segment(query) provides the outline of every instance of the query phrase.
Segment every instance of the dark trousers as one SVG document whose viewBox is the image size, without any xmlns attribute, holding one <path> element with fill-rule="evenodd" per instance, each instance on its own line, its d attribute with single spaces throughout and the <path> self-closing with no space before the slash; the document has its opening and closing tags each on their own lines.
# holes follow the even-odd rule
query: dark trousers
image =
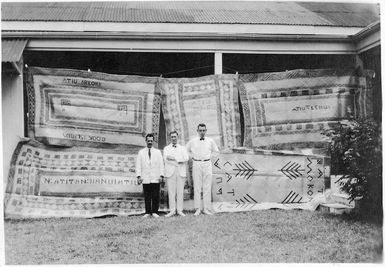
<svg viewBox="0 0 385 267">
<path fill-rule="evenodd" d="M 158 213 L 159 206 L 160 188 L 160 184 L 158 183 L 152 183 L 148 184 L 143 184 L 144 197 L 145 201 L 145 210 L 146 214 L 157 213 Z"/>
</svg>

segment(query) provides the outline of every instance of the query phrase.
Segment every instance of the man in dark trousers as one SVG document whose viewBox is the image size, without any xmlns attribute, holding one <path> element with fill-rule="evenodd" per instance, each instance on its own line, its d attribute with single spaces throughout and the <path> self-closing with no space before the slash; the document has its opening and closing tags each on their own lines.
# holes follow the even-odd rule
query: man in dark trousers
<svg viewBox="0 0 385 267">
<path fill-rule="evenodd" d="M 158 212 L 159 206 L 160 186 L 160 182 L 164 183 L 164 163 L 161 151 L 152 147 L 153 145 L 154 138 L 153 134 L 147 134 L 145 138 L 147 147 L 140 150 L 137 157 L 136 166 L 136 173 L 139 185 L 143 183 L 143 187 L 145 202 L 145 215 L 142 217 L 148 217 L 151 215 L 156 218 L 159 218 Z"/>
</svg>

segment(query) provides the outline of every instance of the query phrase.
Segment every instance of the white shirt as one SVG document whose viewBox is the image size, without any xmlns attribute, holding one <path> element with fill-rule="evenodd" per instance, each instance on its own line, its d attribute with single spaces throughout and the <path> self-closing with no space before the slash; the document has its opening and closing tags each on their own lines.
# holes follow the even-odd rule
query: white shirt
<svg viewBox="0 0 385 267">
<path fill-rule="evenodd" d="M 198 160 L 204 160 L 211 159 L 212 153 L 219 153 L 219 150 L 214 140 L 209 137 L 204 137 L 204 140 L 200 140 L 200 137 L 196 137 L 192 139 L 186 144 L 186 146 L 187 150 L 190 154 L 193 159 Z"/>
<path fill-rule="evenodd" d="M 141 176 L 144 184 L 155 183 L 160 183 L 160 176 L 164 176 L 164 164 L 162 155 L 159 149 L 151 148 L 151 160 L 149 157 L 149 149 L 147 147 L 140 150 L 137 157 L 136 164 L 136 177 Z"/>
<path fill-rule="evenodd" d="M 175 146 L 174 148 L 172 144 L 170 144 L 164 148 L 163 153 L 165 164 L 165 177 L 169 177 L 173 175 L 176 169 L 179 171 L 179 175 L 182 177 L 186 177 L 187 176 L 187 172 L 186 163 L 188 161 L 189 157 L 186 149 L 183 145 L 176 144 L 176 148 Z M 168 161 L 167 156 L 172 156 L 177 160 L 175 161 L 169 160 Z"/>
</svg>

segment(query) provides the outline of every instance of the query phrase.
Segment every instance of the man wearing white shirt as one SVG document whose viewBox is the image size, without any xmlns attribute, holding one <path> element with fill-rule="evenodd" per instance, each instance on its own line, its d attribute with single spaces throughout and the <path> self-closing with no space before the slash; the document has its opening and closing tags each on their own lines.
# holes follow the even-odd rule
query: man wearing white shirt
<svg viewBox="0 0 385 267">
<path fill-rule="evenodd" d="M 170 212 L 164 217 L 170 217 L 176 214 L 176 213 L 181 216 L 186 216 L 183 212 L 183 197 L 184 187 L 186 179 L 187 173 L 186 163 L 189 158 L 186 148 L 184 146 L 177 144 L 178 138 L 178 133 L 175 131 L 170 132 L 171 144 L 170 144 L 164 148 L 163 154 L 165 162 L 165 176 L 167 179 L 168 192 Z"/>
<path fill-rule="evenodd" d="M 212 167 L 211 158 L 213 153 L 219 153 L 219 150 L 214 140 L 208 137 L 204 137 L 207 131 L 205 124 L 202 123 L 198 125 L 197 130 L 199 136 L 192 139 L 187 143 L 186 147 L 188 152 L 191 156 L 193 161 L 193 166 L 192 173 L 193 171 L 194 194 L 194 204 L 196 211 L 194 214 L 196 216 L 201 214 L 201 193 L 203 187 L 203 213 L 210 215 L 213 215 L 210 211 L 211 207 L 211 194 L 212 172 Z"/>
<path fill-rule="evenodd" d="M 136 173 L 139 184 L 143 183 L 143 187 L 145 202 L 145 215 L 142 217 L 149 217 L 152 213 L 152 216 L 156 218 L 159 217 L 158 212 L 159 207 L 160 185 L 161 180 L 163 184 L 164 172 L 164 164 L 162 155 L 160 150 L 153 148 L 152 145 L 154 138 L 153 134 L 147 134 L 145 138 L 146 140 L 147 147 L 140 150 L 137 157 L 136 164 Z"/>
</svg>

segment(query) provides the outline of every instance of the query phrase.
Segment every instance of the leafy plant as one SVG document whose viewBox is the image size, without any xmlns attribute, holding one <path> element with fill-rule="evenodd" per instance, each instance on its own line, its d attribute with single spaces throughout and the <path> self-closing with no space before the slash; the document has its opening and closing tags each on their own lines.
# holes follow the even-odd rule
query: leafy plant
<svg viewBox="0 0 385 267">
<path fill-rule="evenodd" d="M 329 137 L 330 143 L 331 165 L 331 173 L 337 175 L 342 175 L 339 181 L 342 187 L 342 190 L 348 194 L 351 201 L 357 198 L 362 198 L 361 203 L 362 205 L 361 210 L 372 215 L 377 215 L 382 214 L 382 158 L 381 135 L 381 128 L 373 119 L 365 118 L 355 120 L 341 121 L 336 126 L 331 129 L 325 130 L 323 134 Z"/>
</svg>

